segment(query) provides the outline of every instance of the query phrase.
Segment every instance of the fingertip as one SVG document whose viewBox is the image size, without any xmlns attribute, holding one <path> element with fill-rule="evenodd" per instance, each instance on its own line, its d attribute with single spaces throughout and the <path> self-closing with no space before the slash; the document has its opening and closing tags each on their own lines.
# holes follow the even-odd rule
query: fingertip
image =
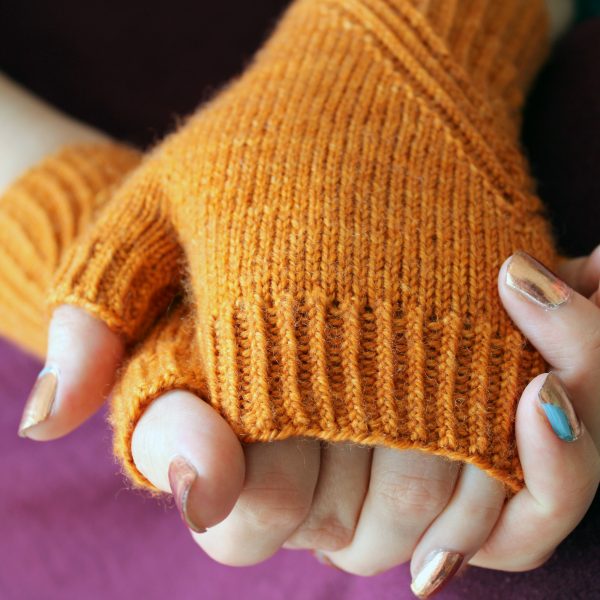
<svg viewBox="0 0 600 600">
<path fill-rule="evenodd" d="M 499 274 L 499 295 L 504 308 L 514 324 L 549 364 L 569 380 L 589 381 L 593 397 L 594 378 L 589 377 L 600 357 L 599 330 L 597 326 L 599 315 L 597 306 L 556 276 L 537 260 L 523 252 L 517 252 L 503 264 Z"/>
<path fill-rule="evenodd" d="M 47 441 L 62 437 L 77 428 L 101 406 L 112 387 L 117 369 L 123 357 L 124 346 L 120 338 L 107 327 L 104 323 L 77 307 L 64 305 L 55 310 L 50 321 L 46 362 L 35 383 L 26 403 L 19 429 L 19 436 L 38 441 Z"/>
<path fill-rule="evenodd" d="M 222 521 L 232 510 L 242 490 L 245 473 L 245 458 L 240 442 L 227 422 L 205 401 L 189 392 L 181 390 L 173 390 L 157 398 L 143 413 L 133 433 L 131 447 L 135 465 L 142 475 L 160 490 L 172 493 L 183 520 L 192 531 L 209 528 Z"/>
<path fill-rule="evenodd" d="M 563 504 L 567 501 L 585 505 L 589 500 L 583 493 L 587 481 L 591 484 L 598 476 L 599 463 L 597 451 L 582 421 L 578 418 L 568 397 L 568 392 L 554 372 L 539 375 L 532 380 L 524 391 L 518 406 L 516 418 L 516 436 L 519 455 L 527 488 L 540 505 L 548 507 Z"/>
</svg>

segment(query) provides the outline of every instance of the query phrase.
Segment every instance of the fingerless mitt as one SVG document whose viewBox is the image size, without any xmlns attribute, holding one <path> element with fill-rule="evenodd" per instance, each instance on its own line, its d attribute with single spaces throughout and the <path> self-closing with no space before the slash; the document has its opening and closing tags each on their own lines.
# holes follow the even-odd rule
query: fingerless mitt
<svg viewBox="0 0 600 600">
<path fill-rule="evenodd" d="M 139 155 L 136 151 L 116 143 L 70 145 L 48 157 L 25 173 L 0 196 L 0 334 L 41 359 L 45 353 L 48 315 L 45 309 L 45 302 L 51 280 L 66 250 L 96 217 L 124 176 L 139 163 Z"/>
<path fill-rule="evenodd" d="M 550 230 L 517 143 L 522 98 L 546 51 L 546 15 L 541 1 L 297 0 L 247 70 L 148 155 L 60 268 L 50 300 L 51 307 L 67 301 L 92 311 L 130 343 L 138 341 L 169 304 L 180 281 L 187 280 L 199 374 L 205 382 L 204 398 L 228 420 L 242 441 L 264 441 L 299 436 L 423 450 L 476 464 L 517 491 L 523 484 L 514 438 L 514 414 L 521 392 L 532 377 L 544 370 L 544 362 L 510 321 L 499 300 L 496 280 L 501 263 L 516 250 L 523 249 L 553 268 L 557 259 Z M 146 403 L 123 399 L 112 411 L 119 456 L 128 465 L 131 434 Z M 149 381 L 139 379 L 127 389 L 147 398 Z"/>
</svg>

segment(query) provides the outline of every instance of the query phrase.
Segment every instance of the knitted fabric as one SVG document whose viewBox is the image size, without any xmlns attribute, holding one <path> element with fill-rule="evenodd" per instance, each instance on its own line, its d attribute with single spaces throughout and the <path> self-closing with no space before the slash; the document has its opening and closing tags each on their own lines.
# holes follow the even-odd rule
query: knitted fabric
<svg viewBox="0 0 600 600">
<path fill-rule="evenodd" d="M 140 155 L 132 149 L 115 143 L 77 144 L 63 148 L 29 169 L 0 196 L 0 335 L 43 360 L 46 350 L 48 323 L 45 299 L 52 278 L 67 251 L 90 224 L 95 221 L 120 182 L 140 161 Z M 134 406 L 147 406 L 156 396 L 156 390 L 164 391 L 175 388 L 184 388 L 203 396 L 206 392 L 205 383 L 195 366 L 199 360 L 193 332 L 194 316 L 190 304 L 173 303 L 173 307 L 154 328 L 146 340 L 127 354 L 128 358 L 121 370 L 112 397 L 113 406 L 124 405 L 116 413 Z M 130 454 L 130 449 L 122 447 L 122 438 L 114 438 L 118 456 Z M 136 470 L 133 481 L 140 478 Z M 145 486 L 154 488 L 148 481 Z"/>
<path fill-rule="evenodd" d="M 29 170 L 0 196 L 0 333 L 41 359 L 46 351 L 47 319 L 45 300 L 51 280 L 63 255 L 76 238 L 97 215 L 125 174 L 139 163 L 139 155 L 134 151 L 114 143 L 72 145 L 56 153 Z"/>
<path fill-rule="evenodd" d="M 297 0 L 247 71 L 155 150 L 117 192 L 110 206 L 62 266 L 49 303 L 72 303 L 92 311 L 129 342 L 139 340 L 172 299 L 177 284 L 187 274 L 195 314 L 192 326 L 204 398 L 224 416 L 242 441 L 264 441 L 299 436 L 418 449 L 477 464 L 516 492 L 523 484 L 514 439 L 514 413 L 522 390 L 546 365 L 511 322 L 500 303 L 496 284 L 499 267 L 512 252 L 523 249 L 553 268 L 557 259 L 550 230 L 518 146 L 519 113 L 526 88 L 545 54 L 547 22 L 541 2 L 528 0 L 443 2 L 388 0 Z M 112 405 L 116 450 L 135 482 L 148 484 L 135 469 L 129 449 L 132 431 L 146 404 L 137 400 L 160 393 L 162 386 L 147 387 L 153 366 L 172 359 L 176 373 L 179 350 L 144 354 L 153 357 L 123 389 L 130 390 Z"/>
</svg>

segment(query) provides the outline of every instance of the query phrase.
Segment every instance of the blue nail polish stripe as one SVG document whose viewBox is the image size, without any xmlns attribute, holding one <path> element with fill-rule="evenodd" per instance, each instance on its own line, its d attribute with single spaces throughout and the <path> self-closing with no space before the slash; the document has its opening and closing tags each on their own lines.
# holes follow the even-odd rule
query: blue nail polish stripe
<svg viewBox="0 0 600 600">
<path fill-rule="evenodd" d="M 575 437 L 572 430 L 565 412 L 560 407 L 550 404 L 542 403 L 542 406 L 555 434 L 562 440 L 567 441 L 574 441 Z"/>
</svg>

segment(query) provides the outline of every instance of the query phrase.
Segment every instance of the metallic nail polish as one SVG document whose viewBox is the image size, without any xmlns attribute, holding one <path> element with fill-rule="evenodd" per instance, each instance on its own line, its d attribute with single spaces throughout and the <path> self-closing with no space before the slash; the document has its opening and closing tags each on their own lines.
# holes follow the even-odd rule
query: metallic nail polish
<svg viewBox="0 0 600 600">
<path fill-rule="evenodd" d="M 430 558 L 425 563 L 413 580 L 411 584 L 411 591 L 419 598 L 428 598 L 433 594 L 441 590 L 444 586 L 456 573 L 459 569 L 465 557 L 461 553 L 445 550 L 437 550 L 430 554 Z"/>
<path fill-rule="evenodd" d="M 18 434 L 21 437 L 27 437 L 28 430 L 46 420 L 50 414 L 55 400 L 58 386 L 58 372 L 56 368 L 52 367 L 46 367 L 40 373 L 25 405 L 22 417 L 19 425 Z"/>
<path fill-rule="evenodd" d="M 207 530 L 195 523 L 191 517 L 188 504 L 190 491 L 198 476 L 196 471 L 190 463 L 182 457 L 178 456 L 172 460 L 169 467 L 168 476 L 170 485 L 176 505 L 183 521 L 191 530 L 197 533 L 203 533 Z"/>
<path fill-rule="evenodd" d="M 546 309 L 553 310 L 565 303 L 571 295 L 571 288 L 543 265 L 525 252 L 519 251 L 511 256 L 507 266 L 506 277 L 506 284 L 534 303 Z"/>
<path fill-rule="evenodd" d="M 547 376 L 538 394 L 540 404 L 555 434 L 562 440 L 570 442 L 579 438 L 582 432 L 581 424 L 575 412 L 566 390 L 558 377 L 551 371 Z"/>
</svg>

